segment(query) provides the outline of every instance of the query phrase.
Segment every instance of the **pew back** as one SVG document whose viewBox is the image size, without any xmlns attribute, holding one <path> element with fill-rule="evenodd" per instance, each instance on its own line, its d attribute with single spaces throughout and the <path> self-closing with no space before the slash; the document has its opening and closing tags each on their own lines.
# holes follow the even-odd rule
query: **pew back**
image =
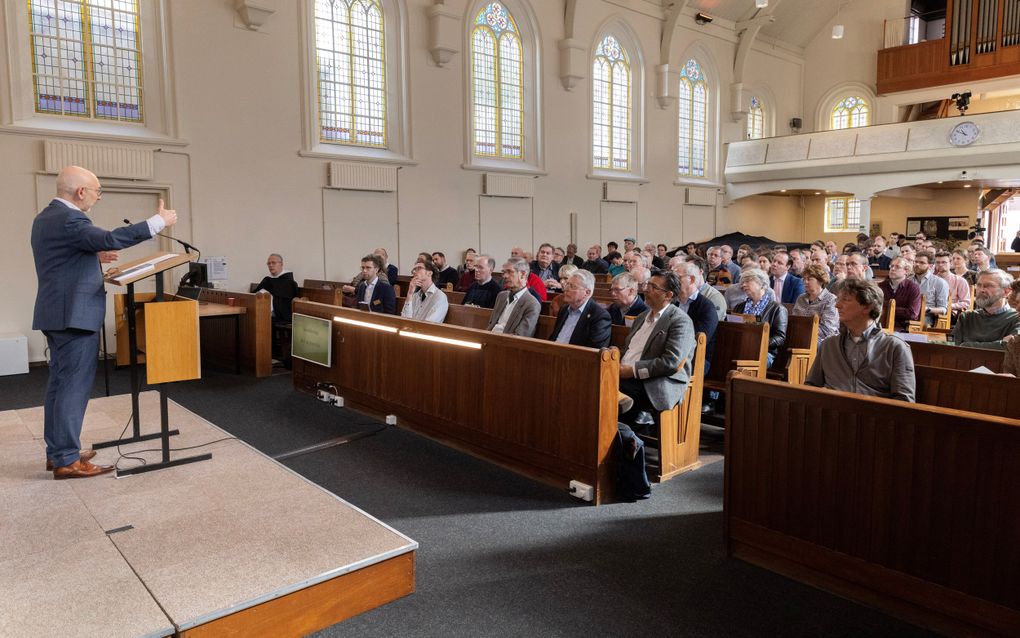
<svg viewBox="0 0 1020 638">
<path fill-rule="evenodd" d="M 952 633 L 1016 635 L 1020 632 L 1020 590 L 1016 580 L 1020 562 L 1020 508 L 1012 506 L 1020 489 L 1020 421 L 858 395 L 734 376 L 728 393 L 724 508 L 729 551 L 737 557 Z"/>
<path fill-rule="evenodd" d="M 234 298 L 235 305 L 245 307 L 247 312 L 240 316 L 241 339 L 241 348 L 240 353 L 241 367 L 253 371 L 256 377 L 267 377 L 272 375 L 272 329 L 271 296 L 266 290 L 255 293 L 236 292 L 216 289 L 204 289 L 201 294 L 201 302 L 227 304 L 227 298 Z M 222 361 L 223 365 L 233 365 L 234 359 L 233 340 L 233 325 L 223 321 L 200 321 L 203 359 Z"/>
<path fill-rule="evenodd" d="M 725 390 L 726 377 L 730 371 L 739 369 L 744 373 L 761 378 L 765 377 L 767 370 L 768 338 L 769 325 L 765 323 L 740 323 L 725 321 L 717 325 L 713 354 L 709 371 L 705 376 L 705 386 L 714 390 Z"/>
<path fill-rule="evenodd" d="M 967 371 L 983 366 L 997 373 L 1002 371 L 1004 356 L 1002 351 L 986 349 L 965 347 L 943 344 L 918 342 L 910 341 L 909 345 L 915 366 L 920 365 Z"/>
<path fill-rule="evenodd" d="M 1020 419 L 1020 403 L 1015 392 L 1020 392 L 1020 380 L 1014 377 L 984 374 L 923 365 L 915 365 L 916 389 L 916 399 L 918 403 L 969 411 L 977 413 L 1014 419 Z"/>
</svg>

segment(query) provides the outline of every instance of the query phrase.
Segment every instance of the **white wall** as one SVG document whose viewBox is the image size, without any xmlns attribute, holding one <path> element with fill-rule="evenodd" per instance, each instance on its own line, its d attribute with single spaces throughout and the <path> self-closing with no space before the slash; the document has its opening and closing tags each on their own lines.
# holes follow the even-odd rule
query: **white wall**
<svg viewBox="0 0 1020 638">
<path fill-rule="evenodd" d="M 385 238 L 394 263 L 404 272 L 420 250 L 442 250 L 452 257 L 479 242 L 480 173 L 462 169 L 465 128 L 463 65 L 468 57 L 463 50 L 444 68 L 435 67 L 427 50 L 426 0 L 407 0 L 410 98 L 414 165 L 399 170 L 399 191 L 391 198 L 344 197 L 344 193 L 325 191 L 327 160 L 298 156 L 302 143 L 299 2 L 279 2 L 262 33 L 236 27 L 232 1 L 172 2 L 169 25 L 180 136 L 187 143 L 157 152 L 154 186 L 166 188 L 182 219 L 175 233 L 200 247 L 206 256 L 227 256 L 232 289 L 245 289 L 264 274 L 266 254 L 279 251 L 298 279 L 325 277 L 326 246 L 351 246 L 346 275 L 353 274 L 360 256 Z M 589 179 L 589 87 L 587 79 L 570 93 L 560 85 L 558 41 L 564 37 L 563 0 L 532 0 L 541 38 L 545 165 L 546 175 L 536 179 L 532 216 L 520 216 L 536 242 L 568 243 L 570 212 L 578 213 L 578 245 L 600 242 L 602 181 Z M 713 206 L 687 212 L 696 236 L 684 235 L 684 188 L 676 182 L 676 104 L 660 110 L 653 97 L 663 21 L 648 2 L 631 9 L 616 1 L 580 2 L 574 36 L 587 43 L 610 16 L 623 17 L 641 42 L 645 64 L 646 183 L 640 187 L 636 221 L 640 239 L 679 245 L 688 240 L 702 240 L 708 228 L 722 231 Z M 30 333 L 30 359 L 43 359 L 43 338 L 30 330 L 36 284 L 28 239 L 33 216 L 46 203 L 53 176 L 42 176 L 42 136 L 0 130 L 0 188 L 5 193 L 0 229 L 10 240 L 15 272 L 4 279 L 6 305 L 0 309 L 0 332 Z M 678 29 L 669 61 L 678 68 L 686 51 L 705 51 L 715 76 L 715 125 L 721 143 L 742 139 L 744 123 L 730 119 L 729 93 L 736 40 L 731 28 L 701 29 L 685 18 Z M 757 52 L 752 52 L 746 77 L 767 85 L 777 98 L 776 117 L 782 123 L 800 112 L 801 64 L 793 54 L 771 55 Z M 467 0 L 447 0 L 446 7 L 463 12 Z M 723 146 L 719 146 L 717 181 L 722 179 Z M 330 216 L 329 237 L 324 238 L 324 216 Z M 104 179 L 105 189 L 117 188 L 118 180 Z"/>
</svg>

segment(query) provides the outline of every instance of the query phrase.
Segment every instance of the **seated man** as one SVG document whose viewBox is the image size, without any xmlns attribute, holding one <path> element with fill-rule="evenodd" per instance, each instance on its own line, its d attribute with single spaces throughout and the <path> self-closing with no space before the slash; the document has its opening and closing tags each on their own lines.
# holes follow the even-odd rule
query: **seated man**
<svg viewBox="0 0 1020 638">
<path fill-rule="evenodd" d="M 609 272 L 609 265 L 600 256 L 602 247 L 598 245 L 594 245 L 588 249 L 587 254 L 588 260 L 582 263 L 580 267 L 594 274 L 604 274 Z"/>
<path fill-rule="evenodd" d="M 475 281 L 468 289 L 463 300 L 463 305 L 477 306 L 487 308 L 492 308 L 500 291 L 500 285 L 492 279 L 492 273 L 495 267 L 495 260 L 487 255 L 478 255 L 475 261 L 474 269 L 475 273 Z"/>
<path fill-rule="evenodd" d="M 773 256 L 770 268 L 770 280 L 769 284 L 775 295 L 775 302 L 785 304 L 794 304 L 796 300 L 804 291 L 803 281 L 790 270 L 790 256 L 787 252 L 777 251 Z"/>
<path fill-rule="evenodd" d="M 719 320 L 718 314 L 712 302 L 698 292 L 703 281 L 700 267 L 696 263 L 688 262 L 679 266 L 679 294 L 676 299 L 677 304 L 689 317 L 692 321 L 695 333 L 704 333 L 706 338 L 706 358 L 705 369 L 707 370 L 714 344 L 714 337 Z"/>
<path fill-rule="evenodd" d="M 913 281 L 907 278 L 909 265 L 905 257 L 898 257 L 890 263 L 888 278 L 882 281 L 879 285 L 887 306 L 889 300 L 894 299 L 896 302 L 894 324 L 895 332 L 906 332 L 910 321 L 918 320 L 921 312 L 921 294 L 920 287 Z"/>
<path fill-rule="evenodd" d="M 538 249 L 535 260 L 531 262 L 531 272 L 537 276 L 543 283 L 550 280 L 556 281 L 558 277 L 559 264 L 553 261 L 554 247 L 548 243 L 542 243 Z"/>
<path fill-rule="evenodd" d="M 497 295 L 487 328 L 489 331 L 519 336 L 532 337 L 535 332 L 541 310 L 541 303 L 527 290 L 527 282 L 530 271 L 528 262 L 521 258 L 511 258 L 503 266 L 502 270 L 505 289 Z"/>
<path fill-rule="evenodd" d="M 408 287 L 408 293 L 400 314 L 404 317 L 439 323 L 443 322 L 448 311 L 448 301 L 445 293 L 438 288 L 434 282 L 439 272 L 439 268 L 436 262 L 430 263 L 416 263 L 412 270 L 412 277 Z"/>
<path fill-rule="evenodd" d="M 432 253 L 431 257 L 438 270 L 438 274 L 433 281 L 440 288 L 445 288 L 448 284 L 455 286 L 458 284 L 460 276 L 456 269 L 449 265 L 443 252 L 437 251 Z M 412 267 L 412 276 L 414 270 Z"/>
<path fill-rule="evenodd" d="M 252 292 L 257 292 L 261 290 L 265 290 L 270 293 L 272 315 L 274 322 L 286 323 L 291 321 L 291 308 L 293 299 L 297 297 L 299 293 L 297 284 L 294 279 L 293 274 L 283 268 L 283 257 L 273 252 L 267 259 L 267 265 L 269 273 L 256 287 Z"/>
<path fill-rule="evenodd" d="M 836 305 L 842 325 L 839 334 L 821 342 L 813 365 L 805 381 L 807 385 L 866 395 L 897 399 L 910 402 L 915 400 L 915 379 L 913 359 L 909 346 L 900 338 L 884 333 L 877 321 L 882 314 L 883 294 L 873 282 L 849 277 L 840 288 Z"/>
<path fill-rule="evenodd" d="M 636 319 L 623 348 L 620 367 L 620 393 L 630 398 L 633 404 L 620 415 L 619 434 L 623 455 L 629 462 L 639 466 L 621 468 L 621 472 L 643 477 L 643 444 L 627 424 L 637 424 L 642 412 L 670 410 L 681 402 L 690 380 L 697 341 L 692 321 L 684 312 L 672 304 L 672 300 L 680 294 L 680 284 L 676 275 L 669 271 L 656 271 L 647 285 L 646 301 L 650 308 Z M 646 479 L 640 482 L 635 481 L 629 496 L 644 498 L 651 494 Z"/>
<path fill-rule="evenodd" d="M 384 264 L 380 256 L 373 254 L 364 256 L 361 262 L 361 269 L 362 281 L 358 285 L 355 291 L 355 296 L 359 309 L 390 314 L 396 314 L 395 292 L 391 284 L 379 275 Z"/>
<path fill-rule="evenodd" d="M 638 294 L 638 283 L 629 273 L 625 272 L 614 277 L 612 281 L 610 291 L 615 302 L 607 308 L 613 325 L 626 325 L 626 316 L 635 317 L 647 310 L 647 306 Z"/>
<path fill-rule="evenodd" d="M 570 278 L 564 287 L 563 296 L 565 302 L 558 313 L 554 329 L 550 337 L 551 341 L 593 348 L 603 348 L 609 345 L 612 332 L 610 314 L 591 298 L 595 287 L 594 275 L 585 270 L 578 270 Z"/>
<path fill-rule="evenodd" d="M 951 309 L 954 316 L 961 312 L 970 310 L 970 287 L 964 278 L 952 272 L 951 267 L 952 254 L 948 252 L 938 252 L 935 257 L 934 263 L 936 275 L 947 283 L 952 299 Z"/>
<path fill-rule="evenodd" d="M 913 268 L 914 280 L 918 285 L 926 302 L 926 308 L 922 309 L 926 325 L 934 324 L 937 315 L 942 315 L 948 312 L 949 284 L 933 272 L 932 265 L 935 258 L 933 253 L 929 251 L 921 251 L 916 254 Z"/>
<path fill-rule="evenodd" d="M 961 313 L 953 332 L 954 343 L 961 346 L 1003 350 L 1007 339 L 1012 335 L 1020 334 L 1020 317 L 1016 311 L 1008 306 L 1006 298 L 1013 280 L 1010 275 L 1000 269 L 989 269 L 978 273 L 974 300 L 977 310 Z"/>
<path fill-rule="evenodd" d="M 380 247 L 375 249 L 372 253 L 381 259 L 382 265 L 379 273 L 384 275 L 391 286 L 397 282 L 398 270 L 395 265 L 388 263 L 388 253 L 385 248 Z"/>
</svg>

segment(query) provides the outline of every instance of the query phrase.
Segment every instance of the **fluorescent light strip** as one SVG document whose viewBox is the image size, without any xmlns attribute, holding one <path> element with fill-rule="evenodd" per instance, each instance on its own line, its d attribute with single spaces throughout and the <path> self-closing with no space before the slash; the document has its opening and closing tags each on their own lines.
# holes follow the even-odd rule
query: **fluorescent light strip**
<svg viewBox="0 0 1020 638">
<path fill-rule="evenodd" d="M 378 330 L 390 333 L 394 333 L 398 332 L 398 329 L 393 327 L 356 320 L 335 316 L 334 321 L 346 324 Z"/>
<path fill-rule="evenodd" d="M 442 337 L 427 334 L 404 331 L 400 331 L 400 336 L 410 337 L 416 339 L 436 342 L 460 347 L 481 350 L 482 344 L 480 343 L 467 341 Z"/>
</svg>

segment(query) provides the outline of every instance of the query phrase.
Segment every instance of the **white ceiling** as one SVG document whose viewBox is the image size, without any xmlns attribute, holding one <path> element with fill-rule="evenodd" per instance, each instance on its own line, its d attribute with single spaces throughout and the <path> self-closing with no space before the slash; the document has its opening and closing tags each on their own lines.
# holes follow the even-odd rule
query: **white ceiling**
<svg viewBox="0 0 1020 638">
<path fill-rule="evenodd" d="M 848 0 L 770 0 L 769 8 L 760 10 L 756 8 L 754 0 L 688 0 L 688 6 L 698 11 L 733 22 L 738 22 L 751 19 L 760 12 L 770 12 L 775 19 L 772 23 L 763 26 L 760 33 L 767 36 L 802 48 L 807 46 L 821 30 L 827 27 L 829 23 L 836 15 L 837 3 L 842 1 L 844 8 Z"/>
</svg>

